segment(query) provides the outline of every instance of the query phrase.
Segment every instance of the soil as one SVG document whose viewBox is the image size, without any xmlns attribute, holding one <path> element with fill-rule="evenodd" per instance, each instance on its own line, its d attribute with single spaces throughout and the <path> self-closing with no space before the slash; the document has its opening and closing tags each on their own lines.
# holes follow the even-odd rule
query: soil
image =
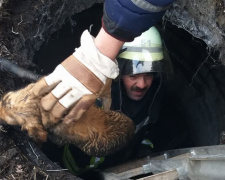
<svg viewBox="0 0 225 180">
<path fill-rule="evenodd" d="M 9 128 L 3 127 L 0 133 L 0 143 L 1 147 L 0 160 L 0 179 L 19 179 L 23 180 L 28 179 L 60 179 L 58 180 L 65 179 L 72 179 L 79 180 L 80 178 L 75 177 L 66 170 L 63 169 L 58 165 L 49 160 L 40 150 L 36 144 L 29 138 L 25 132 L 21 132 L 18 127 L 7 127 Z"/>
<path fill-rule="evenodd" d="M 19 1 L 7 0 L 3 0 L 0 4 L 0 57 L 3 57 L 18 65 L 28 69 L 35 70 L 36 66 L 33 62 L 33 57 L 35 53 L 40 47 L 50 36 L 54 32 L 60 29 L 66 21 L 70 21 L 74 26 L 77 22 L 72 22 L 71 15 L 75 14 L 81 11 L 90 7 L 95 3 L 101 3 L 103 0 L 89 0 L 85 1 L 79 0 L 52 0 L 54 1 L 38 0 L 31 1 L 25 0 Z M 16 75 L 12 73 L 8 73 L 2 65 L 0 59 L 0 73 L 1 77 L 0 86 L 0 95 L 10 90 L 16 89 L 24 85 L 24 77 L 21 81 Z"/>
<path fill-rule="evenodd" d="M 204 41 L 208 45 L 209 51 L 219 51 L 220 60 L 224 63 L 225 58 L 225 46 L 224 42 L 225 26 L 225 21 L 224 17 L 225 13 L 225 4 L 224 0 L 197 0 L 199 1 L 194 0 L 188 1 L 179 0 L 172 4 L 170 10 L 166 14 L 165 19 L 171 22 L 178 27 L 183 29 L 190 33 L 194 37 L 198 38 Z"/>
</svg>

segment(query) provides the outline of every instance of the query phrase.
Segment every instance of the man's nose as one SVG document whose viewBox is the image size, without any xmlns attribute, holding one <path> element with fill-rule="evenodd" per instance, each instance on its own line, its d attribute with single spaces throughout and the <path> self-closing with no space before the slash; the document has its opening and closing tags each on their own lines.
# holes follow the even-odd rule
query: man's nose
<svg viewBox="0 0 225 180">
<path fill-rule="evenodd" d="M 139 77 L 137 80 L 136 85 L 137 87 L 142 88 L 142 89 L 146 87 L 146 83 L 144 78 L 143 77 Z"/>
</svg>

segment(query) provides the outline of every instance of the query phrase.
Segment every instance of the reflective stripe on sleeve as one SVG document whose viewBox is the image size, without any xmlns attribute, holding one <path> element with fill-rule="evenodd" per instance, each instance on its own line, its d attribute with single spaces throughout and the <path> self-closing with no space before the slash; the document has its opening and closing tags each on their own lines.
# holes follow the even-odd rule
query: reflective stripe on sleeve
<svg viewBox="0 0 225 180">
<path fill-rule="evenodd" d="M 95 157 L 93 156 L 90 161 L 89 169 L 90 168 L 97 168 L 99 164 L 100 165 L 104 160 L 104 157 Z"/>
<path fill-rule="evenodd" d="M 80 175 L 92 169 L 94 169 L 98 167 L 101 163 L 103 163 L 105 158 L 103 157 L 91 157 L 90 164 L 88 165 L 84 168 L 80 168 L 77 164 L 75 159 L 71 152 L 70 153 L 69 145 L 65 145 L 64 149 L 63 158 L 62 156 L 62 161 L 66 169 L 67 168 L 72 174 L 76 175 Z"/>
<path fill-rule="evenodd" d="M 131 0 L 135 5 L 142 9 L 146 10 L 150 12 L 155 12 L 153 13 L 164 11 L 169 8 L 169 6 L 172 4 L 169 4 L 165 6 L 157 6 L 150 3 L 145 0 Z"/>
<path fill-rule="evenodd" d="M 152 142 L 148 139 L 143 139 L 143 142 L 142 140 L 141 144 L 149 146 L 152 148 L 154 148 L 154 146 Z"/>
</svg>

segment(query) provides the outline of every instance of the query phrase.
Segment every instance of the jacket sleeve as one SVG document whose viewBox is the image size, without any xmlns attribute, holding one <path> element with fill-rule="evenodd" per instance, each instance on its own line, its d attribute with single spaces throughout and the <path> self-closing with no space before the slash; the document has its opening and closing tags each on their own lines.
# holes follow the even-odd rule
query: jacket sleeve
<svg viewBox="0 0 225 180">
<path fill-rule="evenodd" d="M 161 20 L 166 11 L 174 0 L 105 0 L 104 8 L 104 12 L 102 20 L 102 26 L 105 30 L 109 34 L 118 39 L 124 41 L 132 41 L 135 37 L 139 36 L 143 32 L 147 30 L 156 23 Z"/>
</svg>

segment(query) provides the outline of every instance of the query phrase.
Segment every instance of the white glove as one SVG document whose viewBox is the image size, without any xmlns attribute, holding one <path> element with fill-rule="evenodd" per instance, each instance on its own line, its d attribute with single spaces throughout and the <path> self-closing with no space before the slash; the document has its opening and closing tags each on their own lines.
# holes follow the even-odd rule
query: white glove
<svg viewBox="0 0 225 180">
<path fill-rule="evenodd" d="M 51 112 L 55 117 L 59 118 L 73 105 L 83 96 L 89 94 L 94 94 L 97 96 L 99 96 L 105 84 L 107 78 L 114 79 L 118 76 L 119 72 L 117 62 L 110 59 L 102 54 L 96 47 L 94 43 L 94 39 L 87 30 L 82 33 L 81 39 L 81 46 L 75 50 L 75 52 L 60 64 L 56 68 L 51 74 L 43 78 L 38 82 L 36 84 L 33 91 L 36 96 L 41 96 L 46 95 L 42 98 L 41 103 L 44 109 Z"/>
</svg>

